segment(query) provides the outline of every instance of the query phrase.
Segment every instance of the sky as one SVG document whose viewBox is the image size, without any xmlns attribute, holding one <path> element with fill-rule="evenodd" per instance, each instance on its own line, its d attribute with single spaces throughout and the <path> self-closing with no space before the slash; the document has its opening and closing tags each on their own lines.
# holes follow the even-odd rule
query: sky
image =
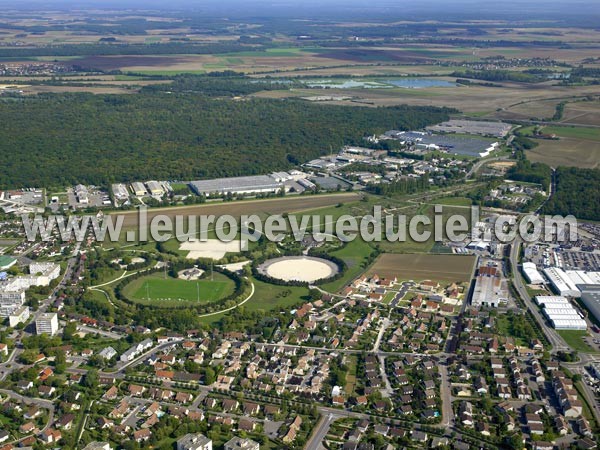
<svg viewBox="0 0 600 450">
<path fill-rule="evenodd" d="M 404 17 L 423 20 L 460 16 L 470 19 L 477 18 L 486 19 L 510 17 L 516 19 L 520 16 L 528 19 L 550 17 L 558 20 L 565 18 L 597 16 L 600 20 L 600 7 L 597 0 L 496 0 L 492 1 L 480 0 L 170 0 L 166 2 L 162 0 L 0 0 L 0 6 L 6 9 L 19 10 L 78 9 L 92 8 L 105 9 L 133 9 L 188 10 L 214 15 L 243 16 L 251 15 L 262 16 L 280 16 L 284 15 L 308 17 L 317 17 L 323 15 L 334 18 L 336 14 L 347 16 L 349 14 L 363 15 L 367 17 L 388 14 L 400 19 Z"/>
</svg>

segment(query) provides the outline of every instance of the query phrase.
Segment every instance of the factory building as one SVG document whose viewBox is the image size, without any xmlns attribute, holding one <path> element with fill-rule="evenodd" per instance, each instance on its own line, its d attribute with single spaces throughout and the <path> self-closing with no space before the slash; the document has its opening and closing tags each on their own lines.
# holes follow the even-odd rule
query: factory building
<svg viewBox="0 0 600 450">
<path fill-rule="evenodd" d="M 214 195 L 235 194 L 246 195 L 266 193 L 275 193 L 284 187 L 282 180 L 282 173 L 278 173 L 273 175 L 269 175 L 247 176 L 194 181 L 190 182 L 190 187 L 196 194 L 208 196 Z"/>
<path fill-rule="evenodd" d="M 116 200 L 127 200 L 129 197 L 129 193 L 125 185 L 123 184 L 113 184 L 112 187 L 112 191 L 114 196 Z"/>
<path fill-rule="evenodd" d="M 536 265 L 532 262 L 524 262 L 522 268 L 523 274 L 528 282 L 528 283 L 533 284 L 544 284 L 544 279 L 538 270 Z"/>
<path fill-rule="evenodd" d="M 498 268 L 490 266 L 482 266 L 479 267 L 471 302 L 474 307 L 486 306 L 491 307 L 496 307 L 507 302 L 507 293 L 505 288 L 502 283 L 501 274 Z"/>
<path fill-rule="evenodd" d="M 147 195 L 147 192 L 145 187 L 143 183 L 139 182 L 135 182 L 131 183 L 131 188 L 135 196 L 140 197 Z"/>
<path fill-rule="evenodd" d="M 544 269 L 544 273 L 550 282 L 553 288 L 556 293 L 562 296 L 576 297 L 580 297 L 581 293 L 566 272 L 560 268 L 556 267 L 549 267 Z"/>
<path fill-rule="evenodd" d="M 164 195 L 165 191 L 163 187 L 159 182 L 155 181 L 148 181 L 146 184 L 147 189 L 149 193 L 153 196 L 159 197 L 163 195 Z"/>
<path fill-rule="evenodd" d="M 578 285 L 582 292 L 581 297 L 581 301 L 593 316 L 597 322 L 600 322 L 600 285 L 596 284 L 591 285 Z"/>
<path fill-rule="evenodd" d="M 89 193 L 87 187 L 83 185 L 80 184 L 76 186 L 75 187 L 74 191 L 78 202 L 83 205 L 87 205 L 89 202 Z"/>
<path fill-rule="evenodd" d="M 552 296 L 540 295 L 535 297 L 535 301 L 539 306 L 543 306 L 547 308 L 560 308 L 570 304 L 567 298 L 562 296 Z"/>
</svg>

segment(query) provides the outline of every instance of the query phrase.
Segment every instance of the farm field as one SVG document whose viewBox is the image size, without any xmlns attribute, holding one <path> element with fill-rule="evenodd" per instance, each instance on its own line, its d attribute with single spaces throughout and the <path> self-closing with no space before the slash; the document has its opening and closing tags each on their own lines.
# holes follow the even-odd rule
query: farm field
<svg viewBox="0 0 600 450">
<path fill-rule="evenodd" d="M 580 96 L 597 94 L 597 88 L 592 86 L 568 87 L 541 83 L 534 86 L 526 83 L 515 83 L 503 82 L 493 87 L 476 85 L 449 87 L 432 87 L 416 89 L 401 88 L 395 89 L 303 89 L 265 91 L 259 92 L 253 95 L 262 98 L 312 97 L 322 95 L 337 97 L 350 97 L 350 100 L 328 100 L 326 104 L 334 104 L 372 106 L 389 106 L 403 104 L 422 106 L 446 106 L 451 105 L 466 114 L 484 118 L 527 120 L 533 116 L 552 117 L 555 111 L 555 107 L 561 100 Z M 456 81 L 451 77 L 437 77 L 441 80 Z"/>
<path fill-rule="evenodd" d="M 600 163 L 600 129 L 594 128 L 573 127 L 561 126 L 549 126 L 543 128 L 542 132 L 546 134 L 556 134 L 559 140 L 538 139 L 534 139 L 539 145 L 533 149 L 527 151 L 527 157 L 532 161 L 545 163 L 553 167 L 561 166 L 572 166 L 584 168 L 598 168 Z"/>
<path fill-rule="evenodd" d="M 596 125 L 600 124 L 600 101 L 596 100 L 597 101 L 591 101 L 570 102 L 566 104 L 564 108 L 563 117 L 560 121 L 561 124 L 571 124 Z"/>
<path fill-rule="evenodd" d="M 235 217 L 254 214 L 260 215 L 269 214 L 279 214 L 297 212 L 330 206 L 342 202 L 357 201 L 361 197 L 356 193 L 340 193 L 338 194 L 330 194 L 310 196 L 301 196 L 260 200 L 247 200 L 243 201 L 211 203 L 199 205 L 164 208 L 157 208 L 148 210 L 148 222 L 157 215 L 165 215 L 172 218 L 178 215 L 184 216 L 197 215 L 212 215 L 219 216 L 229 214 Z M 138 227 L 138 215 L 137 211 L 117 213 L 124 216 L 123 226 L 127 228 Z"/>
<path fill-rule="evenodd" d="M 223 274 L 215 272 L 212 281 L 209 277 L 196 281 L 190 281 L 171 278 L 164 278 L 163 274 L 155 274 L 138 278 L 125 286 L 124 293 L 129 299 L 140 304 L 164 307 L 188 306 L 192 304 L 204 304 L 221 299 L 233 293 L 235 286 L 234 282 Z"/>
<path fill-rule="evenodd" d="M 475 256 L 451 255 L 402 254 L 389 254 L 383 253 L 375 262 L 366 273 L 369 276 L 375 274 L 385 278 L 390 278 L 395 276 L 400 280 L 410 280 L 419 281 L 427 279 L 442 282 L 466 282 L 470 280 L 475 262 Z"/>
</svg>

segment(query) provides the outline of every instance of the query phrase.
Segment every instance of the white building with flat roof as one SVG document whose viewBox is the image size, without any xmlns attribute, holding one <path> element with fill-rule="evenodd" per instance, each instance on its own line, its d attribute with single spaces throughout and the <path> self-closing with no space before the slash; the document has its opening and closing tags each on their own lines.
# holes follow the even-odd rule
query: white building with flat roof
<svg viewBox="0 0 600 450">
<path fill-rule="evenodd" d="M 539 306 L 550 307 L 562 307 L 562 305 L 570 305 L 569 301 L 566 297 L 562 296 L 539 295 L 535 297 L 535 301 Z"/>
<path fill-rule="evenodd" d="M 260 448 L 259 444 L 251 439 L 238 437 L 233 437 L 230 441 L 226 442 L 224 446 L 224 450 L 259 450 Z"/>
<path fill-rule="evenodd" d="M 198 433 L 194 434 L 190 433 L 177 440 L 177 450 L 212 450 L 212 440 L 202 434 Z"/>
<path fill-rule="evenodd" d="M 9 316 L 9 326 L 14 328 L 20 323 L 25 323 L 30 316 L 30 311 L 28 306 L 24 305 L 17 309 L 11 314 Z"/>
<path fill-rule="evenodd" d="M 544 279 L 538 270 L 536 265 L 532 262 L 525 262 L 522 266 L 522 270 L 525 277 L 529 284 L 544 284 Z"/>
<path fill-rule="evenodd" d="M 124 184 L 118 183 L 120 184 L 114 184 L 111 186 L 114 197 L 117 200 L 122 200 L 120 201 L 127 200 L 129 197 L 129 193 L 126 186 Z"/>
<path fill-rule="evenodd" d="M 4 283 L 0 285 L 0 317 L 4 318 L 8 317 L 21 307 L 22 307 L 25 302 L 25 288 L 8 288 Z"/>
<path fill-rule="evenodd" d="M 544 273 L 549 280 L 555 292 L 562 296 L 576 297 L 580 297 L 581 293 L 571 279 L 564 270 L 558 267 L 549 267 L 544 269 Z"/>
<path fill-rule="evenodd" d="M 46 334 L 55 335 L 58 331 L 58 317 L 57 313 L 42 313 L 36 320 L 36 334 Z"/>
</svg>

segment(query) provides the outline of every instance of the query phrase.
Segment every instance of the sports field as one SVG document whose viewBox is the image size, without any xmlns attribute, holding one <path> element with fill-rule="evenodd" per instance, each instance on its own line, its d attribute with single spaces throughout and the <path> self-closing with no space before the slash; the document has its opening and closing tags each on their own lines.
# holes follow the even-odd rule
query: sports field
<svg viewBox="0 0 600 450">
<path fill-rule="evenodd" d="M 466 282 L 470 280 L 475 262 L 475 257 L 470 255 L 438 255 L 416 254 L 388 254 L 386 253 L 379 256 L 376 262 L 369 269 L 366 274 L 368 276 L 376 274 L 384 278 L 391 278 L 395 276 L 400 280 L 412 280 L 417 281 L 428 280 L 432 280 L 440 282 Z"/>
<path fill-rule="evenodd" d="M 165 279 L 163 274 L 154 274 L 136 279 L 127 285 L 124 290 L 124 294 L 132 301 L 147 305 L 166 307 L 173 306 L 188 306 L 192 304 L 204 304 L 221 299 L 233 293 L 235 286 L 234 282 L 223 274 L 215 272 L 211 281 L 209 274 L 206 279 L 192 281 L 177 279 L 169 277 Z"/>
</svg>

